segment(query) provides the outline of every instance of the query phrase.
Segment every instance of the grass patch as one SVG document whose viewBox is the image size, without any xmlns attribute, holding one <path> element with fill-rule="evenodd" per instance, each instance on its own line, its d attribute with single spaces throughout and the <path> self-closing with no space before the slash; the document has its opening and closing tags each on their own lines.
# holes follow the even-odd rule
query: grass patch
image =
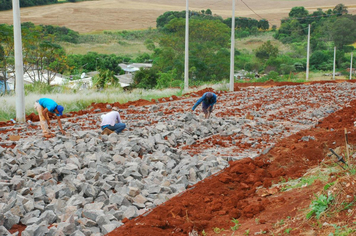
<svg viewBox="0 0 356 236">
<path fill-rule="evenodd" d="M 145 47 L 144 43 L 146 39 L 150 39 L 154 42 L 156 41 L 160 33 L 154 29 L 146 29 L 148 30 L 130 31 L 108 31 L 80 34 L 79 39 L 79 43 L 76 44 L 64 42 L 59 43 L 65 50 L 67 54 L 79 54 L 83 55 L 89 52 L 96 52 L 100 54 L 108 54 L 125 55 L 129 55 L 133 57 L 136 57 L 144 53 L 152 53 Z"/>
<path fill-rule="evenodd" d="M 83 90 L 74 93 L 74 91 L 63 88 L 58 88 L 52 91 L 57 91 L 62 90 L 62 92 L 45 93 L 31 92 L 25 92 L 25 112 L 27 115 L 35 112 L 34 105 L 35 101 L 43 97 L 51 98 L 59 104 L 64 106 L 65 108 L 64 112 L 77 111 L 88 108 L 93 103 L 111 103 L 118 102 L 122 104 L 131 101 L 135 101 L 140 99 L 149 100 L 173 96 L 171 95 L 179 96 L 183 96 L 183 90 L 178 88 L 170 88 L 159 90 L 155 90 L 135 89 L 131 91 L 124 91 L 120 88 L 108 88 L 102 91 L 88 90 Z M 3 104 L 0 108 L 0 121 L 7 121 L 16 117 L 16 95 L 5 95 L 0 97 L 0 104 Z M 224 84 L 206 84 L 198 87 L 189 89 L 187 92 L 192 92 L 207 88 L 208 87 L 218 90 L 223 90 L 227 86 Z"/>
<path fill-rule="evenodd" d="M 314 197 L 310 197 L 310 202 L 309 207 L 292 217 L 278 221 L 273 227 L 272 235 L 278 235 L 293 234 L 294 230 L 299 228 L 298 224 L 303 225 L 302 223 L 295 224 L 298 222 L 308 222 L 309 225 L 314 225 L 318 227 L 320 231 L 326 233 L 322 235 L 332 236 L 351 235 L 356 231 L 356 222 L 344 221 L 343 216 L 353 217 L 353 213 L 355 209 L 356 199 L 353 197 L 356 196 L 356 191 L 353 184 L 356 183 L 356 162 L 354 158 L 349 159 L 349 165 L 345 170 L 336 164 L 334 158 L 325 158 L 320 165 L 310 170 L 301 178 L 294 180 L 288 180 L 282 179 L 281 183 L 273 186 L 279 186 L 281 191 L 286 191 L 294 189 L 303 188 L 309 186 L 314 189 Z M 342 147 L 335 149 L 340 156 L 343 152 Z M 323 222 L 328 222 L 328 224 L 323 225 Z M 350 156 L 353 156 L 351 152 Z"/>
<path fill-rule="evenodd" d="M 284 44 L 277 40 L 273 37 L 274 32 L 265 32 L 265 33 L 255 36 L 250 36 L 245 38 L 239 39 L 237 38 L 235 41 L 235 47 L 238 51 L 243 49 L 250 53 L 251 53 L 259 47 L 264 43 L 268 41 L 268 40 L 271 41 L 272 45 L 277 46 L 281 55 L 290 52 L 292 52 L 292 47 L 291 49 L 290 45 Z"/>
<path fill-rule="evenodd" d="M 106 43 L 108 44 L 99 44 L 83 43 L 79 44 L 65 43 L 59 43 L 65 50 L 67 54 L 77 54 L 84 55 L 90 52 L 96 52 L 99 54 L 106 54 L 125 55 L 136 58 L 144 53 L 151 53 L 142 42 L 131 42 L 123 40 L 119 40 L 121 41 Z"/>
<path fill-rule="evenodd" d="M 319 180 L 323 182 L 327 182 L 329 178 L 329 175 L 338 171 L 334 168 L 322 168 L 318 167 L 314 169 L 312 169 L 301 178 L 294 180 L 289 180 L 287 181 L 283 180 L 278 184 L 280 187 L 281 191 L 288 191 L 292 189 L 305 187 L 311 185 L 315 182 L 313 181 Z"/>
<path fill-rule="evenodd" d="M 323 212 L 324 213 L 328 208 L 334 199 L 335 198 L 331 195 L 327 196 L 323 194 L 320 195 L 316 198 L 318 199 L 313 200 L 310 206 L 311 210 L 306 216 L 307 219 L 309 219 L 313 216 L 315 215 L 318 220 Z"/>
</svg>

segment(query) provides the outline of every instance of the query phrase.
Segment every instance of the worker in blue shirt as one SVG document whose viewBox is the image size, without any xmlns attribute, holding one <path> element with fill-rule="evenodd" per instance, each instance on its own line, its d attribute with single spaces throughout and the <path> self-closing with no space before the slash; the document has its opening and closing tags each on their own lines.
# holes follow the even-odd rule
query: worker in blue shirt
<svg viewBox="0 0 356 236">
<path fill-rule="evenodd" d="M 193 112 L 197 106 L 201 103 L 202 103 L 202 111 L 204 112 L 206 120 L 207 119 L 208 119 L 213 110 L 213 107 L 217 100 L 217 95 L 211 92 L 205 92 L 202 97 L 196 102 L 192 109 Z"/>
<path fill-rule="evenodd" d="M 37 111 L 39 115 L 40 123 L 43 133 L 46 138 L 52 137 L 53 136 L 49 131 L 50 124 L 49 113 L 50 112 L 56 115 L 56 116 L 60 130 L 63 135 L 65 134 L 64 130 L 63 130 L 60 118 L 63 114 L 64 107 L 60 105 L 59 105 L 53 100 L 49 98 L 41 98 L 35 102 L 35 106 L 34 106 Z"/>
</svg>

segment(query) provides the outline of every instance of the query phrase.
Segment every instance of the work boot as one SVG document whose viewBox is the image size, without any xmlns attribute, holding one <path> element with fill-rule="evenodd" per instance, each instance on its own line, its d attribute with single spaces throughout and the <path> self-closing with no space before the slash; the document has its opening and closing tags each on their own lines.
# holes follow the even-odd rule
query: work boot
<svg viewBox="0 0 356 236">
<path fill-rule="evenodd" d="M 105 128 L 102 132 L 103 135 L 109 135 L 115 131 L 113 131 L 107 128 Z"/>
</svg>

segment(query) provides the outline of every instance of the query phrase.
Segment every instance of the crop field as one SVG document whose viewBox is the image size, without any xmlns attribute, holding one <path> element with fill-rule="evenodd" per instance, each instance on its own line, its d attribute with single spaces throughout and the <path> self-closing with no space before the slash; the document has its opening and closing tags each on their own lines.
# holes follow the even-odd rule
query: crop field
<svg viewBox="0 0 356 236">
<path fill-rule="evenodd" d="M 96 32 L 106 30 L 138 30 L 156 27 L 156 21 L 157 17 L 167 11 L 184 11 L 186 8 L 186 1 L 156 0 L 99 0 L 95 1 L 87 1 L 75 3 L 67 3 L 45 6 L 25 8 L 21 9 L 21 22 L 32 22 L 36 24 L 46 24 L 64 26 L 81 33 Z M 349 13 L 356 14 L 356 5 L 354 0 L 325 0 L 321 1 L 305 0 L 298 0 L 294 1 L 286 0 L 246 0 L 244 1 L 236 1 L 235 10 L 235 16 L 248 17 L 256 19 L 264 18 L 269 21 L 271 26 L 275 25 L 279 26 L 281 18 L 286 17 L 292 8 L 296 6 L 304 6 L 310 13 L 320 8 L 324 10 L 333 9 L 337 4 L 341 3 L 348 7 Z M 189 2 L 189 9 L 195 11 L 210 9 L 213 13 L 225 18 L 231 17 L 232 13 L 232 1 L 226 0 L 198 0 Z M 0 23 L 13 24 L 13 19 L 12 11 L 4 11 L 0 13 Z"/>
</svg>

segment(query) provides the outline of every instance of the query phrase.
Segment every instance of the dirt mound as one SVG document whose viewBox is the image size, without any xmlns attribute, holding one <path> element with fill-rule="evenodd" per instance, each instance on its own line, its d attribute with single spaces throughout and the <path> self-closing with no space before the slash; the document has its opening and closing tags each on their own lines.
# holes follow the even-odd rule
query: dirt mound
<svg viewBox="0 0 356 236">
<path fill-rule="evenodd" d="M 348 132 L 348 144 L 356 144 L 356 131 L 353 123 L 355 119 L 356 101 L 352 101 L 350 105 L 322 120 L 319 125 L 312 129 L 299 132 L 279 142 L 266 154 L 253 159 L 248 158 L 230 163 L 230 167 L 204 180 L 193 186 L 187 191 L 159 206 L 147 213 L 132 220 L 124 219 L 125 225 L 108 234 L 109 236 L 118 235 L 187 235 L 191 232 L 195 231 L 203 235 L 211 235 L 224 229 L 229 229 L 234 226 L 232 219 L 238 219 L 239 227 L 235 230 L 236 235 L 242 235 L 248 233 L 260 233 L 277 232 L 276 220 L 293 219 L 297 222 L 289 224 L 295 228 L 286 229 L 290 235 L 304 235 L 311 231 L 316 235 L 325 235 L 326 230 L 314 226 L 299 216 L 302 209 L 307 209 L 316 191 L 320 191 L 324 185 L 321 181 L 317 181 L 311 186 L 287 192 L 283 192 L 276 188 L 271 188 L 272 185 L 288 179 L 297 179 L 306 174 L 309 170 L 318 166 L 324 161 L 330 148 L 335 149 L 341 146 L 345 146 L 345 128 Z M 210 142 L 217 142 L 221 145 L 229 141 L 228 137 Z M 270 83 L 262 85 L 274 86 L 282 84 Z M 196 149 L 203 149 L 199 142 Z M 340 223 L 340 217 L 335 221 Z"/>
</svg>

